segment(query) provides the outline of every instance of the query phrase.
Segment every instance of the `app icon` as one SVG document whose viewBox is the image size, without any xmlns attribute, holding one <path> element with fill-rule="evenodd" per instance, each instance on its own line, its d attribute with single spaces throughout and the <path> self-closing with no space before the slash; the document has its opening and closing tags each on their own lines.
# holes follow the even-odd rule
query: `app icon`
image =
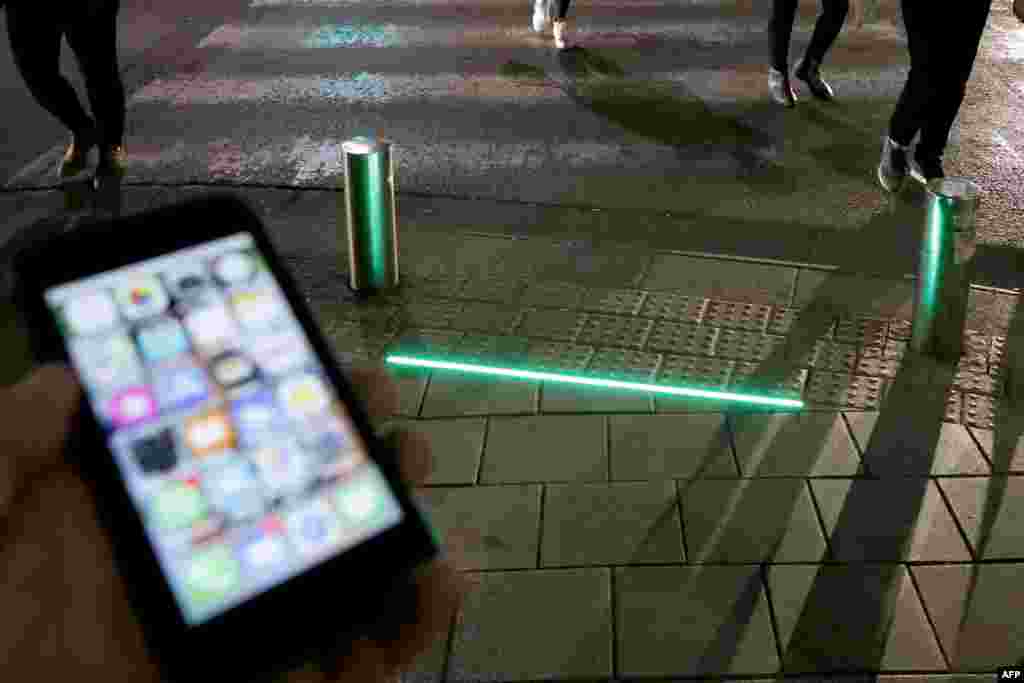
<svg viewBox="0 0 1024 683">
<path fill-rule="evenodd" d="M 238 537 L 238 551 L 243 569 L 246 574 L 258 579 L 286 568 L 289 561 L 289 547 L 284 532 L 284 524 L 278 515 L 269 515 L 259 522 L 240 531 Z"/>
<path fill-rule="evenodd" d="M 280 437 L 287 433 L 288 424 L 275 401 L 272 393 L 268 390 L 262 389 L 231 400 L 230 410 L 239 438 L 241 448 L 252 448 Z"/>
<path fill-rule="evenodd" d="M 350 477 L 363 465 L 367 463 L 365 456 L 358 450 L 336 450 L 332 452 L 320 452 L 320 477 L 325 480 L 333 480 Z"/>
<path fill-rule="evenodd" d="M 189 351 L 189 342 L 184 330 L 179 321 L 171 317 L 163 316 L 137 329 L 136 336 L 141 353 L 144 359 L 151 363 L 157 363 L 183 354 Z"/>
<path fill-rule="evenodd" d="M 281 301 L 269 290 L 248 290 L 233 294 L 230 299 L 236 317 L 244 328 L 254 331 L 268 331 L 288 323 L 287 312 Z"/>
<path fill-rule="evenodd" d="M 129 320 L 136 321 L 162 313 L 166 310 L 169 304 L 169 299 L 158 279 L 152 276 L 135 277 L 115 288 L 115 297 L 122 315 Z"/>
<path fill-rule="evenodd" d="M 62 309 L 63 318 L 71 332 L 77 335 L 90 335 L 109 330 L 117 324 L 119 319 L 115 305 L 108 293 L 104 291 L 92 293 L 74 298 L 67 302 Z"/>
<path fill-rule="evenodd" d="M 174 479 L 163 484 L 153 495 L 151 501 L 151 516 L 158 528 L 170 531 L 188 528 L 202 519 L 206 512 L 206 507 L 200 488 L 198 478 L 190 477 L 179 479 Z"/>
<path fill-rule="evenodd" d="M 203 609 L 226 599 L 240 584 L 240 573 L 238 563 L 225 543 L 213 543 L 197 549 L 195 553 L 187 560 L 184 573 L 184 584 L 188 599 L 193 607 Z"/>
<path fill-rule="evenodd" d="M 335 506 L 344 521 L 352 525 L 370 525 L 380 527 L 393 525 L 402 519 L 402 512 L 382 477 L 374 469 L 366 468 L 358 479 L 339 486 L 335 489 L 333 497 Z"/>
<path fill-rule="evenodd" d="M 154 433 L 139 438 L 130 445 L 133 460 L 142 473 L 148 475 L 164 474 L 174 469 L 178 461 L 174 436 L 171 428 L 164 428 Z"/>
<path fill-rule="evenodd" d="M 258 379 L 258 372 L 255 365 L 248 356 L 238 350 L 229 350 L 221 353 L 213 357 L 210 362 L 210 372 L 216 382 L 226 389 L 233 389 Z"/>
<path fill-rule="evenodd" d="M 247 347 L 252 357 L 262 371 L 272 376 L 281 376 L 298 369 L 310 361 L 311 357 L 309 350 L 302 336 L 293 332 L 281 332 L 255 337 Z"/>
<path fill-rule="evenodd" d="M 152 372 L 152 385 L 161 410 L 165 413 L 192 407 L 208 399 L 211 392 L 205 371 L 191 360 L 183 360 L 172 364 L 154 368 Z"/>
<path fill-rule="evenodd" d="M 194 306 L 209 303 L 214 299 L 211 283 L 207 274 L 200 264 L 191 264 L 176 267 L 164 273 L 163 278 L 172 297 L 177 301 L 188 306 Z"/>
<path fill-rule="evenodd" d="M 116 428 L 124 427 L 140 423 L 153 418 L 159 413 L 151 388 L 147 386 L 134 386 L 115 391 L 108 401 L 108 412 L 111 421 Z"/>
<path fill-rule="evenodd" d="M 184 439 L 191 452 L 197 457 L 206 457 L 227 449 L 234 449 L 236 445 L 236 436 L 226 412 L 218 409 L 187 418 L 184 424 Z"/>
<path fill-rule="evenodd" d="M 310 488 L 316 480 L 318 469 L 313 458 L 299 447 L 294 439 L 287 439 L 268 445 L 262 446 L 248 453 L 256 466 L 267 489 L 276 497 L 294 496 L 302 493 Z"/>
<path fill-rule="evenodd" d="M 130 337 L 124 334 L 116 334 L 110 336 L 77 338 L 70 342 L 69 350 L 76 367 L 82 375 L 85 382 L 101 392 L 110 392 L 123 387 L 142 384 L 145 380 L 142 366 Z"/>
<path fill-rule="evenodd" d="M 239 337 L 237 327 L 224 306 L 214 305 L 195 310 L 186 314 L 184 320 L 186 328 L 196 346 L 208 353 L 232 346 Z"/>
<path fill-rule="evenodd" d="M 203 485 L 212 506 L 232 521 L 240 521 L 258 516 L 264 513 L 266 505 L 263 489 L 254 466 L 248 461 L 240 456 L 232 456 L 215 465 L 204 468 Z"/>
<path fill-rule="evenodd" d="M 306 421 L 326 412 L 330 404 L 330 395 L 322 380 L 317 376 L 310 374 L 303 374 L 296 377 L 283 380 L 278 389 L 279 399 L 291 418 L 297 421 Z"/>
<path fill-rule="evenodd" d="M 213 266 L 215 277 L 222 283 L 226 285 L 237 285 L 251 280 L 256 272 L 256 263 L 251 255 L 243 252 L 234 252 L 221 256 L 215 260 Z"/>
<path fill-rule="evenodd" d="M 323 496 L 315 496 L 299 503 L 286 513 L 286 524 L 290 539 L 304 557 L 313 557 L 321 555 L 337 546 L 341 538 L 340 523 Z"/>
</svg>

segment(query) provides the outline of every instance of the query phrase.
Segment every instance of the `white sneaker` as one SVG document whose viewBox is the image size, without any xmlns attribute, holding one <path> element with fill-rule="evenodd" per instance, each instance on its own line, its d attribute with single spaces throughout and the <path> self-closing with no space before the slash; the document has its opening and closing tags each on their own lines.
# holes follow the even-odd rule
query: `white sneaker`
<svg viewBox="0 0 1024 683">
<path fill-rule="evenodd" d="M 532 21 L 532 27 L 534 32 L 541 33 L 547 28 L 550 23 L 550 18 L 547 11 L 548 5 L 548 0 L 535 0 Z"/>
<path fill-rule="evenodd" d="M 556 48 L 561 49 L 567 48 L 570 44 L 568 36 L 569 31 L 565 20 L 555 20 L 553 26 L 554 40 Z"/>
</svg>

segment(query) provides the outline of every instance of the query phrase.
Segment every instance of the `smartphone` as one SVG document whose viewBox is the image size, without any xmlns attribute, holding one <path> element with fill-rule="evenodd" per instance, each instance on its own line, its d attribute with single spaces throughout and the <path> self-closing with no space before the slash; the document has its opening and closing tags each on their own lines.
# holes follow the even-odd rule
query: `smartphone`
<svg viewBox="0 0 1024 683">
<path fill-rule="evenodd" d="M 295 284 L 279 258 L 254 209 L 235 197 L 214 195 L 140 214 L 78 227 L 17 254 L 13 262 L 17 300 L 37 362 L 68 361 L 84 387 L 80 419 L 67 451 L 95 491 L 98 516 L 110 537 L 118 567 L 153 654 L 168 680 L 257 680 L 272 677 L 311 657 L 324 656 L 386 610 L 410 583 L 414 569 L 438 553 L 435 537 L 399 479 L 395 456 L 379 442 Z"/>
</svg>

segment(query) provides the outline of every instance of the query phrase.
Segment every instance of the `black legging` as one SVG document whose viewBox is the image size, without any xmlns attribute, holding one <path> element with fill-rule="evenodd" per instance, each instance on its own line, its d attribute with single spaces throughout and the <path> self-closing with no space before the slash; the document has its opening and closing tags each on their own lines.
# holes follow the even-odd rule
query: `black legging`
<svg viewBox="0 0 1024 683">
<path fill-rule="evenodd" d="M 907 32 L 911 69 L 890 122 L 889 136 L 900 145 L 909 145 L 919 131 L 921 136 L 915 152 L 918 159 L 934 159 L 942 156 L 954 121 L 961 105 L 990 10 L 991 0 L 970 0 L 959 5 L 954 15 L 936 11 L 932 0 L 902 0 L 902 12 Z"/>
<path fill-rule="evenodd" d="M 84 79 L 100 142 L 104 145 L 119 145 L 123 143 L 125 123 L 125 92 L 118 65 L 116 47 L 116 24 L 120 0 L 104 0 L 92 15 L 77 7 L 101 3 L 69 0 L 58 9 L 52 4 L 35 0 L 19 0 L 7 5 L 8 37 L 16 66 L 31 93 L 38 103 L 75 134 L 87 132 L 94 123 L 82 106 L 71 84 L 60 72 L 61 38 L 65 38 L 75 55 Z"/>
<path fill-rule="evenodd" d="M 838 36 L 849 11 L 849 0 L 822 0 L 822 12 L 817 19 L 811 41 L 807 49 L 806 55 L 817 62 L 821 61 Z M 771 23 L 772 45 L 772 67 L 787 74 L 789 63 L 788 59 L 790 43 L 798 6 L 798 0 L 773 0 L 773 13 Z"/>
<path fill-rule="evenodd" d="M 557 0 L 557 13 L 556 18 L 560 20 L 564 20 L 567 16 L 568 11 L 572 0 Z"/>
</svg>

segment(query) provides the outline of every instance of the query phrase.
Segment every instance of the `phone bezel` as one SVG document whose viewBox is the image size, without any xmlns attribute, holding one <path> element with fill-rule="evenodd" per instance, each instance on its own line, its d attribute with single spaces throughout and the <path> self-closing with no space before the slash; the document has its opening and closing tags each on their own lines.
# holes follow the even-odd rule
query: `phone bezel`
<svg viewBox="0 0 1024 683">
<path fill-rule="evenodd" d="M 187 626 L 147 538 L 141 518 L 105 442 L 104 432 L 85 397 L 69 446 L 74 461 L 95 489 L 98 515 L 110 535 L 115 556 L 148 642 L 166 676 L 175 679 L 228 675 L 257 678 L 290 668 L 305 658 L 329 651 L 386 609 L 386 599 L 414 568 L 438 554 L 437 540 L 402 481 L 394 453 L 376 437 L 364 409 L 337 364 L 332 351 L 255 211 L 248 203 L 230 195 L 212 195 L 107 222 L 85 225 L 23 252 L 14 258 L 17 298 L 28 328 L 35 360 L 69 362 L 67 349 L 42 294 L 49 288 L 243 232 L 251 233 L 260 253 L 276 279 L 340 400 L 345 404 L 373 460 L 380 467 L 404 513 L 402 523 L 199 625 Z M 323 598 L 336 592 L 338 600 L 333 610 Z M 231 661 L 230 666 L 216 666 L 216 662 Z M 86 457 L 101 451 L 104 457 Z M 342 624 L 332 621 L 342 614 Z"/>
</svg>

